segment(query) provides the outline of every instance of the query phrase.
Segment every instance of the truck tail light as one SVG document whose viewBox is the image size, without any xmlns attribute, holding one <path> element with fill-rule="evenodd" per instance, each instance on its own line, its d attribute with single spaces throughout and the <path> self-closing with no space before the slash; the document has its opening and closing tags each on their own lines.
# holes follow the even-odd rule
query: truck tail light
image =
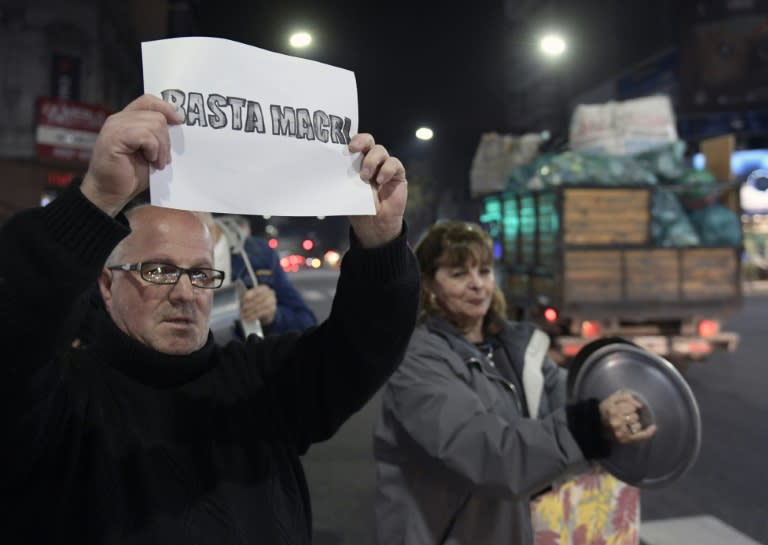
<svg viewBox="0 0 768 545">
<path fill-rule="evenodd" d="M 547 322 L 552 323 L 556 322 L 556 321 L 558 317 L 558 313 L 556 309 L 551 307 L 548 307 L 544 310 L 543 315 L 544 317 Z"/>
<path fill-rule="evenodd" d="M 586 338 L 594 338 L 599 337 L 602 333 L 602 328 L 599 322 L 586 320 L 581 323 L 581 335 Z"/>
<path fill-rule="evenodd" d="M 716 320 L 705 319 L 698 322 L 697 329 L 699 336 L 707 338 L 716 335 L 720 330 L 720 323 Z"/>
<path fill-rule="evenodd" d="M 566 344 L 562 350 L 563 354 L 567 357 L 572 357 L 576 355 L 581 349 L 584 346 L 580 344 Z"/>
</svg>

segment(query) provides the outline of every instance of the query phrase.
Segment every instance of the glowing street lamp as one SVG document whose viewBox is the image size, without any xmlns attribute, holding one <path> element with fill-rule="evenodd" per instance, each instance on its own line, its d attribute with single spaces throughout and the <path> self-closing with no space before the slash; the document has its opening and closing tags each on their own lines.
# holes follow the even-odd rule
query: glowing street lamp
<svg viewBox="0 0 768 545">
<path fill-rule="evenodd" d="M 421 127 L 416 130 L 415 134 L 418 139 L 425 141 L 431 140 L 434 135 L 433 130 L 427 127 Z"/>
<path fill-rule="evenodd" d="M 312 38 L 311 34 L 305 31 L 297 31 L 292 34 L 289 39 L 289 42 L 292 47 L 298 49 L 303 49 L 309 46 L 312 42 Z"/>
<path fill-rule="evenodd" d="M 540 39 L 539 46 L 541 51 L 547 56 L 551 58 L 556 58 L 561 56 L 565 53 L 567 46 L 563 37 L 557 34 L 547 34 Z"/>
</svg>

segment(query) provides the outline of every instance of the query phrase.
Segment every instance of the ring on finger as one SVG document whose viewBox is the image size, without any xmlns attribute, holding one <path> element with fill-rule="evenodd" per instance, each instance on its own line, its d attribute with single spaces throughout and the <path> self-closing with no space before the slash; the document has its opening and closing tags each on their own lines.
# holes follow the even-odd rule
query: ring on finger
<svg viewBox="0 0 768 545">
<path fill-rule="evenodd" d="M 629 433 L 633 435 L 637 433 L 641 430 L 642 426 L 639 422 L 631 422 L 627 424 L 627 425 Z"/>
<path fill-rule="evenodd" d="M 629 433 L 632 434 L 636 433 L 638 423 L 634 422 L 633 421 L 630 415 L 625 415 L 624 418 L 626 428 Z"/>
</svg>

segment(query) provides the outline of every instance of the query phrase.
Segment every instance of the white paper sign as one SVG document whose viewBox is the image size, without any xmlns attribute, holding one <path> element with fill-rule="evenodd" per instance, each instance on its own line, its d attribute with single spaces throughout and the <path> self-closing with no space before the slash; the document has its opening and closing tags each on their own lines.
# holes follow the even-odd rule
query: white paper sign
<svg viewBox="0 0 768 545">
<path fill-rule="evenodd" d="M 172 163 L 163 170 L 153 172 L 150 177 L 151 204 L 174 208 L 227 213 L 290 216 L 376 214 L 372 190 L 359 176 L 361 154 L 349 152 L 347 144 L 359 127 L 355 73 L 317 62 L 275 53 L 220 38 L 185 37 L 142 43 L 144 90 L 178 106 L 185 119 L 182 125 L 171 127 Z"/>
</svg>

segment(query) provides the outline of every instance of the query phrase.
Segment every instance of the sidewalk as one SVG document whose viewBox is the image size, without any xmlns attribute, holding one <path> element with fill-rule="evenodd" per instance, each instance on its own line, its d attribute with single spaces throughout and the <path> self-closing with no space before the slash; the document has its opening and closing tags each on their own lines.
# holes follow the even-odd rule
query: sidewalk
<svg viewBox="0 0 768 545">
<path fill-rule="evenodd" d="M 760 543 L 729 526 L 720 520 L 710 515 L 696 516 L 645 522 L 641 522 L 640 529 L 641 545 L 761 545 Z"/>
</svg>

